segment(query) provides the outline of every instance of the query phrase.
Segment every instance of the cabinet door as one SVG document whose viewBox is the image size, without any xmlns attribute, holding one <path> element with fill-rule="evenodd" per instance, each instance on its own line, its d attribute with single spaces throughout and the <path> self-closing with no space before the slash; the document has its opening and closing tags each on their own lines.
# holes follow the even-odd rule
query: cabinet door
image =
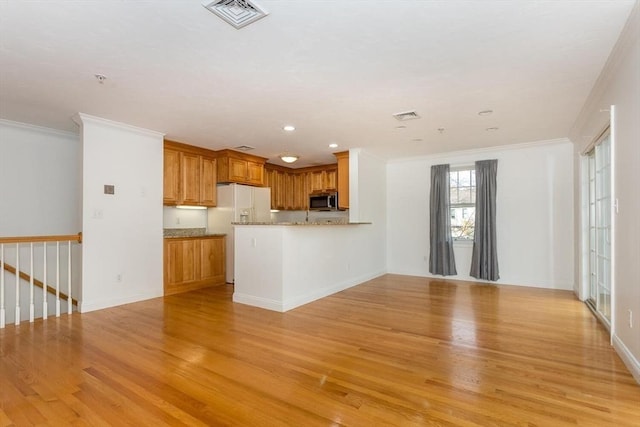
<svg viewBox="0 0 640 427">
<path fill-rule="evenodd" d="M 324 171 L 316 171 L 308 173 L 307 177 L 309 180 L 309 188 L 310 192 L 320 192 L 324 191 Z"/>
<path fill-rule="evenodd" d="M 215 207 L 217 199 L 216 184 L 217 184 L 216 165 L 216 159 L 212 159 L 204 157 L 201 158 L 200 177 L 200 188 L 201 192 L 200 197 L 200 205 L 211 207 Z"/>
<path fill-rule="evenodd" d="M 327 191 L 337 191 L 337 169 L 329 169 L 325 171 L 324 172 L 324 190 Z"/>
<path fill-rule="evenodd" d="M 294 175 L 293 189 L 294 193 L 294 210 L 306 210 L 308 207 L 308 193 L 306 189 L 306 174 L 302 173 L 298 173 Z"/>
<path fill-rule="evenodd" d="M 193 154 L 181 153 L 181 203 L 190 204 L 198 204 L 200 200 L 200 156 Z"/>
<path fill-rule="evenodd" d="M 226 262 L 225 255 L 225 240 L 224 236 L 219 238 L 209 238 L 200 240 L 200 252 L 201 256 L 200 269 L 200 276 L 202 280 L 208 280 L 217 284 L 224 283 L 225 281 L 225 266 Z"/>
<path fill-rule="evenodd" d="M 170 240 L 165 242 L 165 292 L 174 293 L 179 290 L 179 285 L 195 281 L 199 279 L 199 253 L 198 240 Z"/>
<path fill-rule="evenodd" d="M 163 203 L 169 205 L 180 204 L 180 152 L 172 150 L 166 149 L 164 151 L 164 174 L 163 197 Z"/>
<path fill-rule="evenodd" d="M 235 182 L 246 182 L 248 174 L 248 163 L 246 160 L 242 160 L 233 158 L 229 158 L 229 180 Z"/>
<path fill-rule="evenodd" d="M 349 155 L 348 151 L 343 153 L 335 153 L 338 163 L 337 175 L 338 197 L 338 204 L 340 209 L 349 209 Z"/>
<path fill-rule="evenodd" d="M 278 187 L 277 194 L 277 208 L 282 210 L 286 209 L 286 173 L 278 170 L 277 175 L 277 189 Z"/>
<path fill-rule="evenodd" d="M 247 168 L 246 181 L 250 184 L 260 186 L 262 186 L 264 181 L 264 167 L 262 164 L 250 161 L 247 161 Z"/>
</svg>

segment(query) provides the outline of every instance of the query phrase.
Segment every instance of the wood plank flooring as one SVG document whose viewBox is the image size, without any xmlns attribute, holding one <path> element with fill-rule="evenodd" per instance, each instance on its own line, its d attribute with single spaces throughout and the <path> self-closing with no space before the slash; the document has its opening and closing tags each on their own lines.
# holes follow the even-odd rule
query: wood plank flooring
<svg viewBox="0 0 640 427">
<path fill-rule="evenodd" d="M 387 275 L 283 314 L 231 303 L 232 287 L 226 285 L 85 314 L 78 314 L 0 329 L 0 425 L 132 425 L 357 426 L 554 426 L 577 425 L 600 426 L 640 426 L 640 388 L 608 343 L 607 334 L 584 305 L 569 292 L 520 287 L 483 285 L 394 275 Z"/>
</svg>

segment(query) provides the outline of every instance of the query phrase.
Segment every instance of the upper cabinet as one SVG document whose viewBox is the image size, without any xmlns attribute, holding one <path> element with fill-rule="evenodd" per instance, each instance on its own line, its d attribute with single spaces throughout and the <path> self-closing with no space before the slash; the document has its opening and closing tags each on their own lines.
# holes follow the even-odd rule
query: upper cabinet
<svg viewBox="0 0 640 427">
<path fill-rule="evenodd" d="M 313 171 L 308 172 L 309 190 L 310 193 L 319 193 L 324 192 L 337 191 L 337 170 L 336 165 L 328 165 L 321 167 L 315 167 Z"/>
<path fill-rule="evenodd" d="M 334 153 L 338 163 L 337 166 L 337 189 L 339 197 L 338 198 L 338 205 L 339 209 L 349 209 L 349 151 L 344 151 L 342 152 Z"/>
<path fill-rule="evenodd" d="M 217 163 L 215 152 L 171 141 L 165 141 L 164 152 L 164 191 L 163 204 L 168 205 L 187 205 L 212 207 L 216 206 Z"/>
<path fill-rule="evenodd" d="M 217 168 L 217 181 L 223 183 L 237 183 L 255 186 L 264 186 L 264 165 L 267 159 L 262 157 L 251 155 L 230 150 L 222 150 L 217 152 L 218 165 Z"/>
<path fill-rule="evenodd" d="M 165 147 L 164 152 L 164 168 L 163 203 L 166 205 L 177 205 L 180 200 L 180 174 L 181 166 L 180 151 L 170 149 Z"/>
<path fill-rule="evenodd" d="M 298 172 L 296 170 L 280 166 L 265 164 L 265 186 L 271 187 L 271 208 L 281 210 L 306 210 L 308 207 L 308 201 L 307 174 Z"/>
</svg>

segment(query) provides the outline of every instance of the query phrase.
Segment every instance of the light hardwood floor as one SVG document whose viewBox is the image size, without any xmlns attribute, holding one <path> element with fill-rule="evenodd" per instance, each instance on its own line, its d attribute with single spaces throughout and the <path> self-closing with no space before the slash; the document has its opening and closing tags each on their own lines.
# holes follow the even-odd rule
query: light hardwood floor
<svg viewBox="0 0 640 427">
<path fill-rule="evenodd" d="M 516 425 L 559 426 L 567 425 L 640 426 L 640 389 L 608 343 L 607 334 L 584 305 L 569 292 L 517 287 L 484 285 L 392 275 L 388 275 L 283 314 L 231 303 L 232 286 L 221 286 L 90 313 L 8 327 L 0 332 L 0 425 L 134 425 L 361 426 L 422 425 L 489 426 Z"/>
</svg>

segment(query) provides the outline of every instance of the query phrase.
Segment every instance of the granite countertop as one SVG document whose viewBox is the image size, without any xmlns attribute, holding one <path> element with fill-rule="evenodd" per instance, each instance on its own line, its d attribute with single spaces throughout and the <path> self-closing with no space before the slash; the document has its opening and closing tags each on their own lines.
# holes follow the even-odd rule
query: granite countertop
<svg viewBox="0 0 640 427">
<path fill-rule="evenodd" d="M 358 222 L 336 221 L 313 221 L 307 222 L 301 221 L 303 222 L 232 222 L 232 225 L 262 225 L 285 226 L 319 226 L 317 225 L 326 226 L 352 225 L 369 224 L 373 224 L 370 222 Z"/>
<path fill-rule="evenodd" d="M 177 228 L 175 229 L 164 229 L 164 238 L 192 238 L 213 237 L 217 237 L 224 236 L 227 234 L 219 233 L 207 233 L 205 228 Z"/>
</svg>

